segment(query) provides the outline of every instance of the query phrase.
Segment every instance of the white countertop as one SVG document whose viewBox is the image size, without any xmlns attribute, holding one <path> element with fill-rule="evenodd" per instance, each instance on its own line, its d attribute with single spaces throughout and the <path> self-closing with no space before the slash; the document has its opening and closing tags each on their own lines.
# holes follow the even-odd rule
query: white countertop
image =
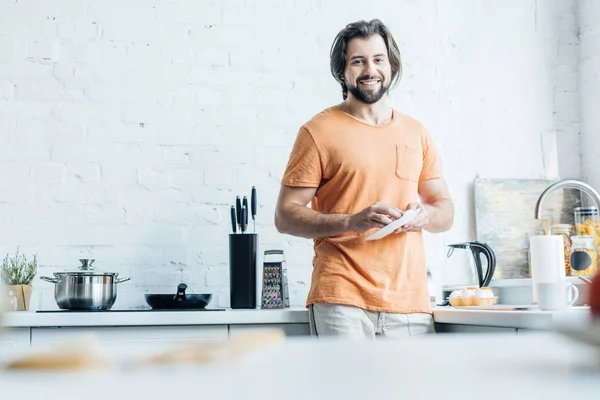
<svg viewBox="0 0 600 400">
<path fill-rule="evenodd" d="M 81 399 L 92 400 L 139 398 L 146 400 L 163 400 L 170 397 L 212 398 L 221 400 L 274 398 L 290 400 L 321 399 L 373 399 L 396 398 L 426 400 L 480 398 L 487 400 L 530 399 L 596 399 L 600 390 L 600 349 L 577 343 L 551 332 L 534 332 L 527 335 L 435 335 L 397 340 L 359 342 L 304 338 L 294 338 L 250 353 L 237 363 L 146 369 L 120 368 L 82 373 L 50 373 L 23 371 L 0 371 L 0 398 L 26 400 L 34 399 L 55 400 Z"/>
<path fill-rule="evenodd" d="M 436 323 L 469 325 L 495 327 L 519 328 L 524 329 L 548 329 L 558 319 L 573 318 L 580 319 L 584 319 L 588 317 L 590 312 L 588 307 L 575 307 L 566 311 L 559 312 L 549 311 L 542 311 L 537 309 L 517 310 L 483 310 L 448 307 L 438 307 L 434 309 L 434 319 Z M 504 307 L 516 307 L 508 305 Z"/>
<path fill-rule="evenodd" d="M 69 311 L 47 312 L 11 312 L 6 314 L 1 324 L 6 327 L 52 327 L 101 326 L 158 326 L 191 325 L 218 325 L 308 323 L 308 311 L 304 308 L 291 308 L 289 309 L 227 309 L 221 311 L 121 311 L 115 310 L 108 312 L 73 312 Z"/>
<path fill-rule="evenodd" d="M 2 323 L 6 327 L 53 327 L 100 326 L 155 326 L 265 324 L 308 323 L 309 319 L 308 312 L 304 307 L 285 309 L 264 309 L 212 311 L 142 311 L 78 312 L 13 312 L 6 314 Z M 513 311 L 491 310 L 477 310 L 448 307 L 436 307 L 433 312 L 436 323 L 532 329 L 546 329 L 560 313 L 535 310 Z M 589 307 L 573 308 L 567 313 L 589 315 Z"/>
</svg>

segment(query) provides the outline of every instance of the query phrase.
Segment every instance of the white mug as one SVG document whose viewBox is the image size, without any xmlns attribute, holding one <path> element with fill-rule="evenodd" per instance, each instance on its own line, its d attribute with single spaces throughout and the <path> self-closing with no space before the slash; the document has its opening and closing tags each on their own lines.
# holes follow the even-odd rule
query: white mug
<svg viewBox="0 0 600 400">
<path fill-rule="evenodd" d="M 538 303 L 540 310 L 557 311 L 564 310 L 572 306 L 579 299 L 579 292 L 576 286 L 570 283 L 566 283 L 565 281 L 557 281 L 559 282 L 547 283 L 536 283 L 535 286 Z"/>
</svg>

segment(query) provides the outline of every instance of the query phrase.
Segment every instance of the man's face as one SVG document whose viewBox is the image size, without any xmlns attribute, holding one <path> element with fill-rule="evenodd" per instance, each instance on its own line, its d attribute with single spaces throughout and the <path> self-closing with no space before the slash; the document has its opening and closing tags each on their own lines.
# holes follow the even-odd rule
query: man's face
<svg viewBox="0 0 600 400">
<path fill-rule="evenodd" d="M 391 76 L 391 67 L 389 63 L 387 47 L 383 39 L 380 35 L 376 34 L 367 39 L 357 38 L 350 40 L 347 46 L 346 57 L 346 68 L 344 76 L 344 81 L 348 89 L 349 93 L 362 103 L 369 104 L 375 103 L 381 99 L 389 89 Z"/>
</svg>

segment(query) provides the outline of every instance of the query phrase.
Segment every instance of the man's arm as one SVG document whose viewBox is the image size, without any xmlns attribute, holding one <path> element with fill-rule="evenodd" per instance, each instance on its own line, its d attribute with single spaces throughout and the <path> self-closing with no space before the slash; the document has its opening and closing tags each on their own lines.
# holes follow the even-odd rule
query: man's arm
<svg viewBox="0 0 600 400">
<path fill-rule="evenodd" d="M 306 238 L 324 237 L 338 235 L 348 230 L 350 217 L 346 214 L 323 214 L 307 207 L 307 205 L 315 195 L 317 188 L 309 187 L 291 187 L 282 185 L 280 191 L 275 214 L 275 225 L 278 232 Z"/>
<path fill-rule="evenodd" d="M 388 205 L 377 203 L 368 207 L 357 214 L 326 214 L 313 210 L 307 206 L 314 196 L 318 188 L 293 187 L 282 185 L 275 212 L 275 227 L 281 233 L 307 238 L 317 238 L 335 236 L 350 231 L 363 232 L 374 227 L 382 227 L 401 217 L 402 211 Z"/>
<path fill-rule="evenodd" d="M 407 209 L 421 209 L 421 211 L 414 220 L 400 229 L 402 231 L 418 231 L 424 229 L 430 232 L 435 233 L 443 232 L 448 230 L 452 227 L 454 219 L 454 208 L 446 182 L 443 178 L 437 178 L 421 181 L 418 188 L 422 203 L 410 203 Z"/>
</svg>

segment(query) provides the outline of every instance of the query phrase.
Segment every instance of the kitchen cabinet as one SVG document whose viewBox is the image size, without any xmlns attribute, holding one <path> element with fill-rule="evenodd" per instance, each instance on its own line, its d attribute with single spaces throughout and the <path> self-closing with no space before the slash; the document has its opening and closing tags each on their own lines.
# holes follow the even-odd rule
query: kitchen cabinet
<svg viewBox="0 0 600 400">
<path fill-rule="evenodd" d="M 31 328 L 31 347 L 49 348 L 67 343 L 79 338 L 92 335 L 104 346 L 109 346 L 113 345 L 146 348 L 150 345 L 169 346 L 184 342 L 197 341 L 207 342 L 226 339 L 228 335 L 227 325 L 212 325 L 208 326 L 152 326 L 130 327 L 82 327 L 48 328 Z"/>
<path fill-rule="evenodd" d="M 0 329 L 0 353 L 3 351 L 15 350 L 19 350 L 26 349 L 30 347 L 30 328 L 10 328 L 8 329 Z"/>
<path fill-rule="evenodd" d="M 93 336 L 104 345 L 120 345 L 127 344 L 128 346 L 145 347 L 149 344 L 167 346 L 190 341 L 210 341 L 223 340 L 235 335 L 266 328 L 282 328 L 286 336 L 310 336 L 310 328 L 308 323 L 287 323 L 285 324 L 250 324 L 186 326 L 118 326 L 102 327 L 98 326 L 66 327 L 48 327 L 12 328 L 4 331 L 0 337 L 0 348 L 12 348 L 23 349 L 31 347 L 44 348 L 49 348 L 89 336 Z"/>
<path fill-rule="evenodd" d="M 249 324 L 229 325 L 229 337 L 234 337 L 238 334 L 241 334 L 259 329 L 272 328 L 278 328 L 283 329 L 285 335 L 289 337 L 298 336 L 310 336 L 310 328 L 309 324 L 297 323 L 291 323 L 289 324 Z"/>
</svg>

